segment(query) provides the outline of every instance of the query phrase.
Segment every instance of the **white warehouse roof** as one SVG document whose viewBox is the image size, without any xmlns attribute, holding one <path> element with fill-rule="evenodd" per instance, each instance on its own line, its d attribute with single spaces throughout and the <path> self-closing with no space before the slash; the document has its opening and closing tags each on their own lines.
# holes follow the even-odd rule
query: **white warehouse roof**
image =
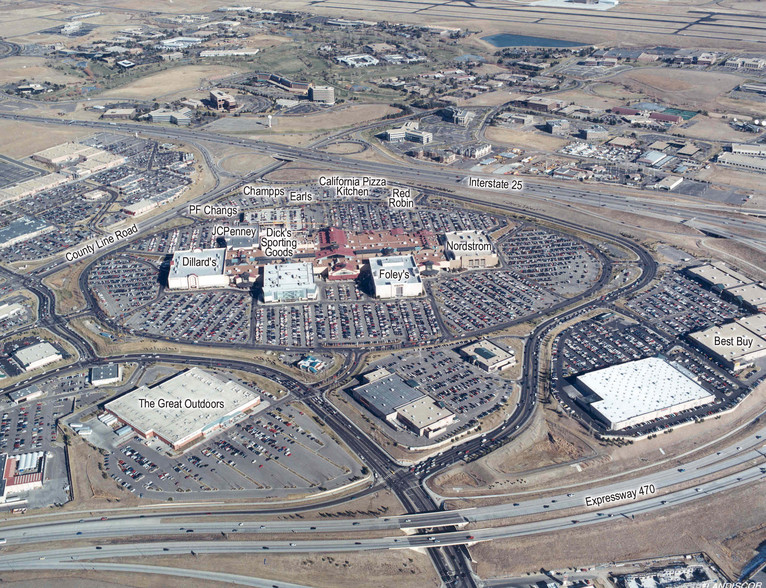
<svg viewBox="0 0 766 588">
<path fill-rule="evenodd" d="M 252 390 L 232 380 L 226 381 L 195 367 L 151 388 L 143 386 L 106 404 L 105 408 L 146 436 L 158 436 L 171 445 L 180 446 L 223 425 L 232 417 L 251 408 L 260 402 L 260 397 Z M 149 408 L 148 403 L 154 403 L 153 407 Z"/>
<path fill-rule="evenodd" d="M 690 403 L 696 406 L 714 401 L 714 396 L 671 364 L 661 358 L 648 358 L 605 368 L 579 376 L 577 380 L 602 399 L 592 403 L 591 407 L 608 420 L 612 428 L 620 428 L 669 414 L 676 407 Z"/>
</svg>

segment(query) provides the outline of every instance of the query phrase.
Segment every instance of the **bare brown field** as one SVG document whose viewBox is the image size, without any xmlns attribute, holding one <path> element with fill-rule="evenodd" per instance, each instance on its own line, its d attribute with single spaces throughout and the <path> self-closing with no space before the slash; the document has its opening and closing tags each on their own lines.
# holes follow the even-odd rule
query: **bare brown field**
<svg viewBox="0 0 766 588">
<path fill-rule="evenodd" d="M 736 169 L 721 165 L 711 164 L 710 169 L 701 169 L 697 175 L 697 179 L 710 181 L 720 185 L 737 187 L 752 191 L 762 194 L 766 193 L 763 174 Z"/>
<path fill-rule="evenodd" d="M 363 149 L 361 145 L 353 143 L 347 142 L 339 142 L 341 143 L 331 144 L 321 149 L 329 153 L 338 154 L 352 154 L 361 153 L 369 150 Z"/>
<path fill-rule="evenodd" d="M 379 119 L 389 114 L 398 113 L 400 109 L 383 104 L 356 104 L 332 109 L 331 111 L 303 116 L 280 116 L 276 125 L 279 131 L 292 132 L 314 132 L 339 128 L 360 124 Z"/>
<path fill-rule="evenodd" d="M 0 69 L 0 84 L 18 83 L 22 80 L 29 82 L 42 82 L 46 81 L 59 84 L 66 84 L 83 82 L 85 78 L 65 73 L 47 65 L 47 59 L 40 57 L 31 57 L 23 56 L 21 57 L 11 57 L 3 60 Z"/>
<path fill-rule="evenodd" d="M 102 93 L 100 97 L 111 97 L 109 96 L 132 98 L 169 100 L 184 97 L 188 92 L 196 91 L 205 79 L 215 80 L 240 71 L 233 67 L 220 65 L 192 65 L 178 67 L 147 76 L 120 87 L 110 89 Z"/>
<path fill-rule="evenodd" d="M 470 99 L 461 99 L 457 101 L 457 104 L 461 106 L 496 106 L 508 102 L 511 98 L 507 90 L 501 90 L 503 89 L 480 94 Z"/>
<path fill-rule="evenodd" d="M 2 139 L 0 150 L 6 156 L 19 159 L 27 157 L 36 152 L 66 141 L 77 140 L 92 135 L 93 130 L 64 126 L 50 126 L 7 120 L 0 120 L 0 135 Z"/>
<path fill-rule="evenodd" d="M 252 48 L 263 48 L 270 47 L 292 42 L 291 38 L 285 36 L 264 34 L 260 35 L 256 34 L 242 40 L 242 45 Z"/>
<path fill-rule="evenodd" d="M 440 583 L 427 554 L 407 550 L 389 550 L 370 553 L 323 553 L 294 555 L 290 554 L 271 554 L 266 557 L 244 557 L 237 555 L 216 556 L 212 555 L 150 557 L 115 559 L 115 562 L 131 562 L 144 565 L 159 565 L 189 569 L 220 571 L 279 581 L 286 581 L 323 588 L 357 588 L 361 585 L 372 588 L 390 588 L 392 583 L 404 587 L 420 588 L 437 587 Z"/>
<path fill-rule="evenodd" d="M 223 156 L 218 160 L 218 164 L 228 172 L 246 174 L 266 166 L 275 161 L 271 157 L 264 155 L 258 155 L 246 152 L 237 152 Z"/>
<path fill-rule="evenodd" d="M 742 77 L 725 73 L 672 68 L 651 67 L 631 69 L 612 78 L 614 82 L 623 84 L 633 91 L 642 93 L 663 103 L 674 105 L 694 110 L 699 109 L 713 109 L 719 96 L 729 91 L 742 81 Z"/>
<path fill-rule="evenodd" d="M 598 85 L 599 87 L 608 86 L 612 87 L 616 90 L 610 95 L 605 95 L 601 92 L 593 89 L 591 93 L 580 90 L 573 90 L 557 93 L 555 97 L 559 99 L 585 106 L 606 110 L 613 107 L 626 104 L 629 100 L 638 98 L 638 95 L 625 91 L 619 92 L 620 88 L 610 84 L 603 83 Z"/>
<path fill-rule="evenodd" d="M 728 122 L 719 118 L 715 118 L 699 114 L 690 121 L 694 124 L 687 128 L 676 128 L 672 130 L 673 134 L 685 137 L 707 140 L 733 142 L 749 142 L 753 140 L 752 134 L 736 131 L 729 126 Z"/>
<path fill-rule="evenodd" d="M 12 40 L 16 37 L 52 27 L 56 21 L 55 19 L 63 17 L 63 10 L 59 7 L 52 5 L 42 5 L 36 4 L 32 6 L 28 3 L 19 0 L 14 7 L 6 6 L 0 15 L 0 36 L 7 39 Z"/>
<path fill-rule="evenodd" d="M 567 140 L 557 137 L 537 132 L 529 132 L 503 127 L 491 126 L 486 128 L 485 135 L 488 140 L 494 143 L 500 143 L 532 151 L 541 151 L 552 152 L 557 150 L 567 144 Z"/>
</svg>

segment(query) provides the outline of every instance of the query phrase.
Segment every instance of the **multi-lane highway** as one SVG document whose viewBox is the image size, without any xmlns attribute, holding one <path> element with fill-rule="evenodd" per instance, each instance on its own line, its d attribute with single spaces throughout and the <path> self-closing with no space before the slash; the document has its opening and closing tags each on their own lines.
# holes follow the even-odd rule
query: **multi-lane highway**
<svg viewBox="0 0 766 588">
<path fill-rule="evenodd" d="M 765 426 L 721 450 L 704 455 L 686 463 L 682 467 L 672 466 L 625 480 L 591 486 L 585 489 L 522 500 L 515 503 L 376 518 L 300 520 L 253 520 L 253 509 L 221 509 L 200 513 L 167 513 L 135 514 L 4 526 L 1 531 L 9 546 L 71 540 L 99 540 L 122 538 L 160 536 L 169 540 L 174 536 L 188 538 L 192 535 L 260 535 L 264 538 L 254 543 L 260 548 L 288 551 L 357 550 L 465 545 L 480 541 L 547 532 L 577 525 L 604 524 L 614 517 L 633 517 L 668 508 L 675 508 L 684 503 L 766 479 Z M 506 520 L 509 524 L 478 529 L 475 524 Z M 309 539 L 311 535 L 335 534 L 332 539 Z M 612 501 L 593 504 L 598 497 L 612 497 Z M 439 529 L 434 532 L 410 534 L 419 529 Z M 296 539 L 274 539 L 280 535 L 295 536 Z M 518 517 L 526 517 L 525 523 L 511 522 Z M 370 532 L 380 533 L 380 537 L 368 538 Z M 534 515 L 538 520 L 528 521 Z"/>
<path fill-rule="evenodd" d="M 305 147 L 297 147 L 264 141 L 235 138 L 206 130 L 162 128 L 135 123 L 111 123 L 96 121 L 84 121 L 6 113 L 0 113 L 0 118 L 38 123 L 79 126 L 102 130 L 137 132 L 193 143 L 202 141 L 212 143 L 243 146 L 253 151 L 283 159 L 317 164 L 337 172 L 344 170 L 358 175 L 363 174 L 383 177 L 407 183 L 429 183 L 439 186 L 453 186 L 465 180 L 467 174 L 459 170 L 449 170 L 439 166 L 416 163 L 409 165 L 392 161 L 384 163 L 350 158 Z M 578 185 L 576 188 L 538 179 L 533 180 L 525 179 L 524 197 L 542 201 L 553 200 L 565 203 L 583 203 L 625 212 L 640 213 L 677 222 L 691 221 L 701 229 L 708 230 L 720 236 L 752 245 L 766 252 L 766 226 L 758 218 L 731 218 L 721 212 L 732 213 L 731 207 L 725 205 L 703 204 L 693 200 L 684 200 L 675 195 L 673 202 L 654 197 L 605 192 L 595 187 Z M 492 174 L 471 174 L 493 178 Z M 748 212 L 761 214 L 765 211 L 753 210 Z"/>
</svg>

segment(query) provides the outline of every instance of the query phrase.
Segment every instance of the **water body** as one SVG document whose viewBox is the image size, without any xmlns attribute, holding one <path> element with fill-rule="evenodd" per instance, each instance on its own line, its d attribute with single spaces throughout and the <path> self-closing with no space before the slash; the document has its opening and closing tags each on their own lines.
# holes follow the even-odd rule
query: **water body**
<svg viewBox="0 0 766 588">
<path fill-rule="evenodd" d="M 554 48 L 559 47 L 563 48 L 584 46 L 584 43 L 573 42 L 557 39 L 530 36 L 510 34 L 503 33 L 484 37 L 481 39 L 498 48 L 517 47 L 550 47 Z"/>
</svg>

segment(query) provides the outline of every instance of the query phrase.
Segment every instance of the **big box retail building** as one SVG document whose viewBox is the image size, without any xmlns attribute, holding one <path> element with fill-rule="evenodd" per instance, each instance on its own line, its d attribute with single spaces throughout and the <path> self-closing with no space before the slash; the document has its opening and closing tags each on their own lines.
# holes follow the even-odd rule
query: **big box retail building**
<svg viewBox="0 0 766 588">
<path fill-rule="evenodd" d="M 106 404 L 105 409 L 123 424 L 128 426 L 145 439 L 156 438 L 175 450 L 185 449 L 216 432 L 230 427 L 261 402 L 260 396 L 250 389 L 232 380 L 225 381 L 198 368 L 193 368 L 151 388 L 143 386 Z"/>
<path fill-rule="evenodd" d="M 575 381 L 584 395 L 580 401 L 596 418 L 602 421 L 612 430 L 624 429 L 681 411 L 714 402 L 715 396 L 700 386 L 689 372 L 662 358 L 654 357 L 608 367 L 581 375 Z"/>
</svg>

